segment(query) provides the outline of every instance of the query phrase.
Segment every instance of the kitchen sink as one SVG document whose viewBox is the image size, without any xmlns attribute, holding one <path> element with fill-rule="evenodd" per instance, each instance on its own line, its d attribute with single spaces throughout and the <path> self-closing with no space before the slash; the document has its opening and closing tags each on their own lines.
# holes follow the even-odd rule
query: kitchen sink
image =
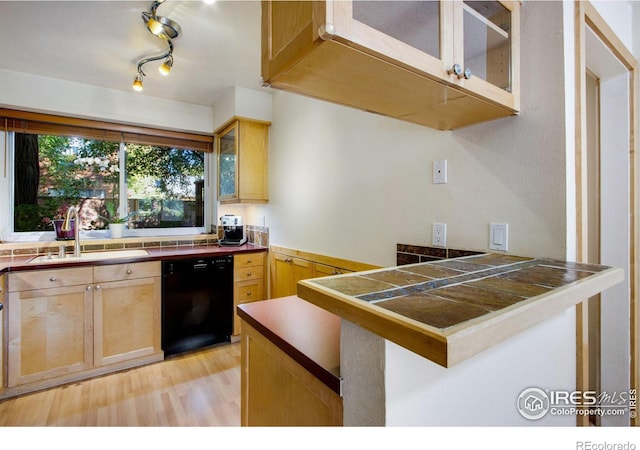
<svg viewBox="0 0 640 450">
<path fill-rule="evenodd" d="M 85 261 L 96 261 L 114 259 L 147 256 L 149 254 L 146 250 L 138 249 L 131 250 L 120 250 L 110 251 L 88 252 L 82 253 L 80 257 L 75 257 L 71 254 L 67 255 L 63 258 L 59 258 L 57 255 L 47 256 L 40 256 L 29 261 L 29 264 L 45 264 Z"/>
</svg>

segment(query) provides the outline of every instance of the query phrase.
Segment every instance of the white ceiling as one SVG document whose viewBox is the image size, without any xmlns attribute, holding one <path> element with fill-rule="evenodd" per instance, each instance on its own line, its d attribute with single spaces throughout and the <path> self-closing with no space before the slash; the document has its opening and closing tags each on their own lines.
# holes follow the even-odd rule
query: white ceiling
<svg viewBox="0 0 640 450">
<path fill-rule="evenodd" d="M 131 91 L 131 84 L 137 72 L 137 63 L 140 58 L 161 54 L 168 46 L 149 32 L 141 18 L 141 12 L 150 8 L 151 1 L 0 1 L 0 68 L 126 91 Z M 237 86 L 259 89 L 260 67 L 260 1 L 218 0 L 211 5 L 198 0 L 184 1 L 168 0 L 157 9 L 157 14 L 174 20 L 182 27 L 182 33 L 174 42 L 174 64 L 170 76 L 164 77 L 156 70 L 162 61 L 151 62 L 145 65 L 144 91 L 139 94 L 208 106 L 212 106 L 226 87 Z"/>
</svg>

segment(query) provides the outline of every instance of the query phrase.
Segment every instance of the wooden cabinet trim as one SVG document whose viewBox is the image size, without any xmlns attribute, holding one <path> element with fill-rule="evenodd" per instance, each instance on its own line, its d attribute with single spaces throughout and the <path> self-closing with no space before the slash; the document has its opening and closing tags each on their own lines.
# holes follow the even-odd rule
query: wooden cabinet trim
<svg viewBox="0 0 640 450">
<path fill-rule="evenodd" d="M 93 269 L 93 282 L 100 283 L 115 281 L 132 280 L 140 278 L 158 277 L 161 276 L 161 261 L 151 261 L 138 263 L 95 266 Z"/>
<path fill-rule="evenodd" d="M 270 253 L 276 257 L 279 255 L 285 255 L 334 267 L 348 270 L 353 272 L 378 269 L 382 267 L 375 265 L 323 255 L 308 252 L 284 247 L 275 246 L 271 245 L 270 248 Z"/>
<path fill-rule="evenodd" d="M 92 283 L 93 277 L 93 267 L 83 267 L 79 268 L 53 269 L 30 271 L 21 271 L 10 273 L 8 280 L 8 288 L 9 292 L 14 292 L 38 289 L 43 289 L 82 285 L 88 285 Z"/>
</svg>

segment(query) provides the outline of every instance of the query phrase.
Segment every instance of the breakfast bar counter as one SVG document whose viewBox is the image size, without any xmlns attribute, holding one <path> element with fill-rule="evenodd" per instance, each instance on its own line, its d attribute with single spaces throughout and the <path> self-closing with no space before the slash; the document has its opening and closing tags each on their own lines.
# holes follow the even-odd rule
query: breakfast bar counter
<svg viewBox="0 0 640 450">
<path fill-rule="evenodd" d="M 403 347 L 412 351 L 444 367 L 451 367 L 573 306 L 623 280 L 623 270 L 600 265 L 584 264 L 489 253 L 441 261 L 415 264 L 302 281 L 298 285 L 298 293 L 300 297 Z"/>
</svg>

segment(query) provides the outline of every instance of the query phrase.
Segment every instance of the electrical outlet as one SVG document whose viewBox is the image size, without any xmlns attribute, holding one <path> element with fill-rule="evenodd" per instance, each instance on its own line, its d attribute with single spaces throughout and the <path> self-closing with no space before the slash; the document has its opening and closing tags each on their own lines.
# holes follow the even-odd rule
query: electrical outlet
<svg viewBox="0 0 640 450">
<path fill-rule="evenodd" d="M 446 224 L 442 223 L 433 223 L 432 240 L 432 245 L 442 247 L 446 247 Z"/>
</svg>

